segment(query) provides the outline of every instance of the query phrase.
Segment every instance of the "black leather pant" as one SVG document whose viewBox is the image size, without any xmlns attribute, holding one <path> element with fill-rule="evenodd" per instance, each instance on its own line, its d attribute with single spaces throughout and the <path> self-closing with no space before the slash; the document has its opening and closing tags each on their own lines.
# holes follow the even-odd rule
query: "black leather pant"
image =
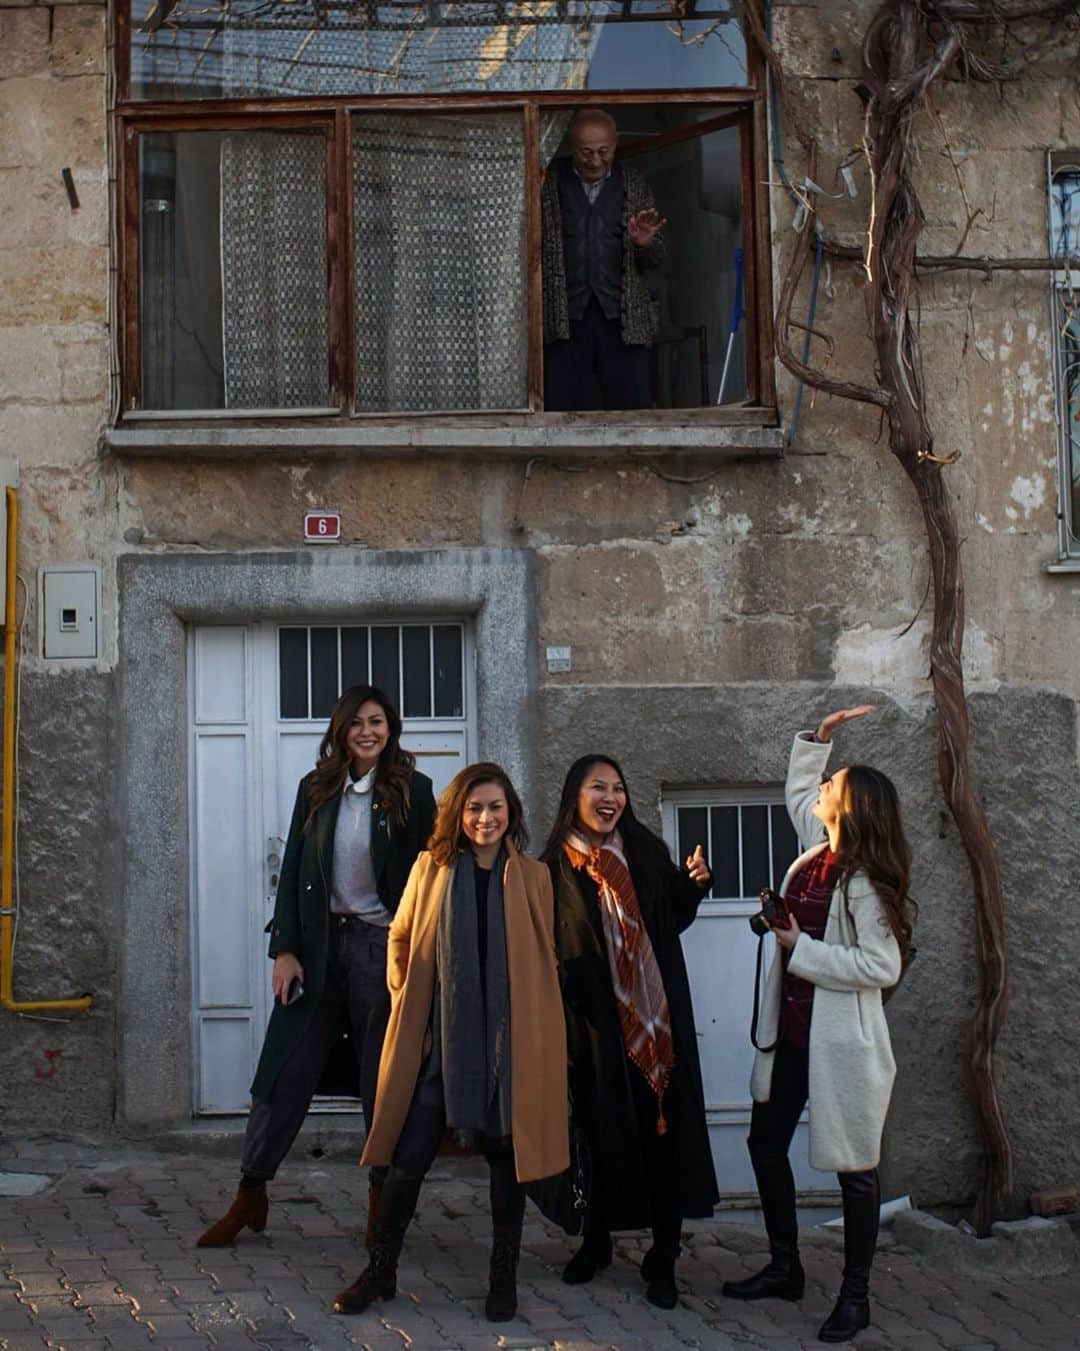
<svg viewBox="0 0 1080 1351">
<path fill-rule="evenodd" d="M 776 1254 L 791 1254 L 797 1250 L 798 1238 L 795 1185 L 788 1154 L 798 1121 L 808 1098 L 808 1050 L 780 1040 L 775 1051 L 770 1100 L 766 1103 L 754 1103 L 748 1145 L 771 1247 Z M 845 1250 L 844 1284 L 846 1292 L 854 1296 L 865 1295 L 877 1240 L 880 1198 L 877 1170 L 838 1173 L 843 1205 Z"/>
</svg>

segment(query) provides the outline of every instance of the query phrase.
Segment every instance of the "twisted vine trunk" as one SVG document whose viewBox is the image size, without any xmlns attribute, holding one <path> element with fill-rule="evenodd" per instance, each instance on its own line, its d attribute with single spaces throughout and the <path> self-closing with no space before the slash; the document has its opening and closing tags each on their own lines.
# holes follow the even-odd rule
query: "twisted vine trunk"
<svg viewBox="0 0 1080 1351">
<path fill-rule="evenodd" d="M 998 860 L 981 805 L 973 791 L 968 764 L 969 722 L 961 660 L 965 621 L 964 592 L 957 521 L 941 464 L 934 461 L 918 348 L 909 310 L 909 291 L 914 279 L 916 246 L 925 220 L 908 176 L 913 140 L 912 124 L 927 86 L 956 55 L 953 43 L 945 38 L 922 68 L 916 65 L 921 20 L 916 0 L 892 0 L 882 5 L 866 33 L 862 91 L 868 112 L 869 151 L 875 170 L 874 225 L 868 246 L 866 298 L 877 356 L 880 387 L 890 396 L 886 409 L 890 448 L 915 487 L 927 533 L 934 601 L 929 671 L 939 720 L 939 771 L 943 793 L 968 859 L 973 883 L 977 959 L 981 991 L 969 1034 L 968 1079 L 983 1155 L 983 1173 L 976 1197 L 975 1225 L 984 1233 L 1012 1190 L 1012 1154 L 994 1080 L 994 1048 L 1008 1006 L 1008 966 L 1004 927 L 1004 908 Z"/>
</svg>

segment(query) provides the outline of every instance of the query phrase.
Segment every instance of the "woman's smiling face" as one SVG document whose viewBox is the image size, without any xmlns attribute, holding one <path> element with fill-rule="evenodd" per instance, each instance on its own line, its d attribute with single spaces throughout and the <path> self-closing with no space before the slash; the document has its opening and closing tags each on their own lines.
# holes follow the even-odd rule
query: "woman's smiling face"
<svg viewBox="0 0 1080 1351">
<path fill-rule="evenodd" d="M 613 766 L 603 761 L 597 761 L 589 765 L 578 793 L 577 808 L 578 822 L 589 835 L 604 838 L 614 830 L 626 807 L 626 790 L 622 780 Z"/>
</svg>

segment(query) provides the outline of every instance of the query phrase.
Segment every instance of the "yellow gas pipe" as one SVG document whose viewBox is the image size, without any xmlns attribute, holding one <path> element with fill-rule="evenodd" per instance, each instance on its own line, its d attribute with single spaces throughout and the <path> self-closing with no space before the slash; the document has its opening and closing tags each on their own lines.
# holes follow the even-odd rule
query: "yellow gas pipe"
<svg viewBox="0 0 1080 1351">
<path fill-rule="evenodd" d="M 0 865 L 0 1006 L 18 1012 L 85 1010 L 91 1006 L 91 995 L 62 1000 L 16 1001 L 13 997 L 13 876 L 15 755 L 16 587 L 16 537 L 18 518 L 18 503 L 16 491 L 8 486 L 5 491 L 7 519 L 7 543 L 5 599 L 2 778 L 2 821 L 0 825 L 0 847 L 2 854 Z"/>
</svg>

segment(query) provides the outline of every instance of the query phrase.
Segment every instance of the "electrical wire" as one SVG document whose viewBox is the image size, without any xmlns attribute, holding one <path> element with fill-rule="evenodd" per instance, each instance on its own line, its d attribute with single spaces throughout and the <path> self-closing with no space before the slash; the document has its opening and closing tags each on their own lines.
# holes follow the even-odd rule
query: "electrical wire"
<svg viewBox="0 0 1080 1351">
<path fill-rule="evenodd" d="M 815 254 L 802 357 L 802 362 L 805 367 L 809 364 L 810 349 L 814 319 L 816 314 L 817 298 L 823 258 L 823 239 L 819 225 L 815 222 L 814 226 L 815 246 Z M 805 385 L 801 379 L 797 385 L 791 418 L 785 440 L 785 446 L 790 447 L 794 440 L 798 428 Z"/>
</svg>

